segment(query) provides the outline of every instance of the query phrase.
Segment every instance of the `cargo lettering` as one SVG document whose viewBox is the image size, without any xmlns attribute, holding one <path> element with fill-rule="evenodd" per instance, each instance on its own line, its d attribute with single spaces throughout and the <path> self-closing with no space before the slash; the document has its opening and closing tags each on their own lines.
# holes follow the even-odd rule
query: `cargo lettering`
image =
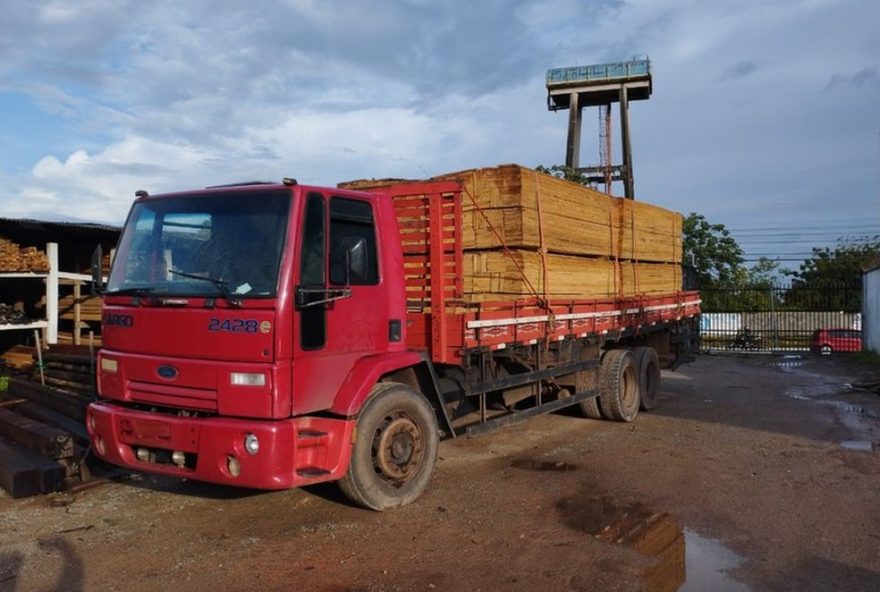
<svg viewBox="0 0 880 592">
<path fill-rule="evenodd" d="M 257 320 L 251 319 L 230 319 L 222 320 L 218 318 L 209 318 L 208 331 L 217 331 L 239 333 L 256 333 L 259 327 Z"/>
<path fill-rule="evenodd" d="M 102 323 L 106 326 L 111 326 L 129 328 L 133 327 L 133 316 L 128 314 L 123 314 L 107 313 L 102 316 Z"/>
</svg>

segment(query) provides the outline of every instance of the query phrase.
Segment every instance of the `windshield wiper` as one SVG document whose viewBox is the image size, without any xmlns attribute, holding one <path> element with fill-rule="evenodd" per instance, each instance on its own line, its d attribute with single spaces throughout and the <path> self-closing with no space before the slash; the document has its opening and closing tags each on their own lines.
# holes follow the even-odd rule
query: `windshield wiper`
<svg viewBox="0 0 880 592">
<path fill-rule="evenodd" d="M 150 287 L 131 287 L 110 291 L 104 291 L 101 295 L 111 295 L 109 296 L 125 295 L 144 296 L 154 292 L 156 288 Z"/>
<path fill-rule="evenodd" d="M 198 280 L 206 281 L 214 285 L 226 300 L 233 306 L 237 308 L 242 307 L 242 301 L 234 296 L 229 290 L 226 285 L 228 283 L 224 280 L 215 278 L 208 276 L 179 271 L 174 269 L 168 269 L 168 272 L 177 275 Z"/>
</svg>

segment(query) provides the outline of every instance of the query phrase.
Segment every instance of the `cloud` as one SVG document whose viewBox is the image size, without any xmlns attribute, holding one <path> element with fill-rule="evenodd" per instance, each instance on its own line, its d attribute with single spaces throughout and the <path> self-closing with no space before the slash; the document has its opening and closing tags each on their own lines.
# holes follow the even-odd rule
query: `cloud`
<svg viewBox="0 0 880 592">
<path fill-rule="evenodd" d="M 853 75 L 834 74 L 825 86 L 826 90 L 832 90 L 848 86 L 860 90 L 866 88 L 876 87 L 880 88 L 880 73 L 877 66 L 861 69 Z"/>
<path fill-rule="evenodd" d="M 0 163 L 6 173 L 0 209 L 5 212 L 58 212 L 110 222 L 121 221 L 136 188 L 158 192 L 255 178 L 276 179 L 289 174 L 305 182 L 331 184 L 354 177 L 389 176 L 415 177 L 505 162 L 552 165 L 563 161 L 567 113 L 548 113 L 543 78 L 547 68 L 624 60 L 637 53 L 650 53 L 654 70 L 654 97 L 631 108 L 637 193 L 669 207 L 724 216 L 750 216 L 773 201 L 821 204 L 831 191 L 863 196 L 874 189 L 877 168 L 860 136 L 875 140 L 880 121 L 877 103 L 865 92 L 879 83 L 877 66 L 866 67 L 880 52 L 874 23 L 880 20 L 880 5 L 870 0 L 746 0 L 742 3 L 628 0 L 518 0 L 464 1 L 391 0 L 378 6 L 347 0 L 261 0 L 220 8 L 210 1 L 55 0 L 45 3 L 10 3 L 4 10 L 4 34 L 0 39 L 0 88 L 26 93 L 45 113 L 64 122 L 65 135 L 28 163 Z M 598 160 L 594 113 L 585 113 L 583 164 Z M 854 167 L 842 178 L 819 171 L 844 163 Z M 833 104 L 822 88 L 835 90 Z"/>
<path fill-rule="evenodd" d="M 746 61 L 740 61 L 724 70 L 719 77 L 720 82 L 725 82 L 744 78 L 754 73 L 759 67 L 756 62 L 750 60 Z"/>
</svg>

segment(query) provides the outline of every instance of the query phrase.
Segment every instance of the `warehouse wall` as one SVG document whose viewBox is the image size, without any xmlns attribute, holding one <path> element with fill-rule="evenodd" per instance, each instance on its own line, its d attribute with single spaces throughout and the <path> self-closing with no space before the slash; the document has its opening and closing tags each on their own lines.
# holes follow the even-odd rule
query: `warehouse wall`
<svg viewBox="0 0 880 592">
<path fill-rule="evenodd" d="M 862 325 L 863 345 L 864 349 L 880 353 L 880 265 L 871 270 L 865 272 L 863 276 Z"/>
</svg>

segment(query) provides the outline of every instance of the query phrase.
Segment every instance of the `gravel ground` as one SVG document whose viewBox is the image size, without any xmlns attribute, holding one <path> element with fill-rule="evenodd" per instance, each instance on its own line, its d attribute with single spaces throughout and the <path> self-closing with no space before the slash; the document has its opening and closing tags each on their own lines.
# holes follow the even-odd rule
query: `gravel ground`
<svg viewBox="0 0 880 592">
<path fill-rule="evenodd" d="M 139 475 L 77 491 L 17 501 L 0 494 L 0 590 L 284 590 L 355 591 L 430 590 L 739 591 L 880 590 L 880 396 L 847 388 L 865 372 L 844 358 L 701 356 L 672 375 L 665 373 L 660 407 L 628 424 L 586 420 L 569 413 L 546 416 L 474 439 L 443 442 L 435 477 L 428 492 L 413 505 L 381 514 L 350 507 L 332 485 L 267 494 Z"/>
</svg>

